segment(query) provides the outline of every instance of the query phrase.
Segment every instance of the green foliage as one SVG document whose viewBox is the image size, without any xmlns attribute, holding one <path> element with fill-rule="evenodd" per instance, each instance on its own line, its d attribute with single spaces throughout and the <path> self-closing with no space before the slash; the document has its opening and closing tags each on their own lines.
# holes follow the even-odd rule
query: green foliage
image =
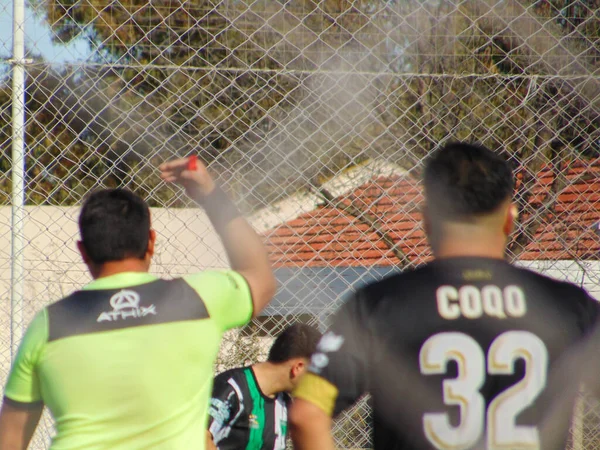
<svg viewBox="0 0 600 450">
<path fill-rule="evenodd" d="M 27 201 L 36 204 L 76 204 L 89 189 L 100 186 L 126 186 L 146 196 L 153 205 L 178 206 L 186 204 L 178 193 L 160 184 L 155 166 L 171 156 L 197 152 L 250 210 L 328 178 L 370 157 L 385 156 L 407 169 L 414 169 L 431 149 L 447 139 L 477 140 L 496 148 L 505 148 L 517 166 L 537 170 L 541 165 L 580 156 L 597 157 L 599 125 L 597 68 L 599 31 L 598 0 L 503 1 L 503 11 L 491 9 L 488 0 L 472 0 L 455 5 L 449 2 L 328 1 L 244 1 L 130 2 L 58 0 L 41 4 L 57 40 L 66 42 L 84 33 L 94 49 L 90 66 L 51 66 L 40 60 L 27 68 Z M 0 140 L 4 157 L 10 150 L 10 79 L 6 76 L 0 87 Z M 0 203 L 9 202 L 8 158 L 1 158 Z M 551 77 L 562 73 L 569 78 Z"/>
</svg>

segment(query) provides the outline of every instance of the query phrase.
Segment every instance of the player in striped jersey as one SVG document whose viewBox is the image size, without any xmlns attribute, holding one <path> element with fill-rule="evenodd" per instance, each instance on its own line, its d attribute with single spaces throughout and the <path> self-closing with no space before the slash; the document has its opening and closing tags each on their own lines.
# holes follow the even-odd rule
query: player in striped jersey
<svg viewBox="0 0 600 450">
<path fill-rule="evenodd" d="M 287 328 L 278 336 L 270 350 L 267 361 L 247 367 L 231 369 L 218 375 L 215 379 L 209 414 L 208 442 L 207 449 L 230 450 L 284 450 L 286 446 L 287 420 L 287 410 L 290 400 L 289 392 L 293 389 L 306 368 L 320 338 L 319 330 L 304 324 L 294 324 Z"/>
</svg>

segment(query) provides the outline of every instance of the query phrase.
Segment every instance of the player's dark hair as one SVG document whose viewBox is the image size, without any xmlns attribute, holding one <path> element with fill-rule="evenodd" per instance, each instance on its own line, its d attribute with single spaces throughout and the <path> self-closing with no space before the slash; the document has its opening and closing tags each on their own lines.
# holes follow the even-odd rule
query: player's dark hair
<svg viewBox="0 0 600 450">
<path fill-rule="evenodd" d="M 82 207 L 79 218 L 79 228 L 83 245 L 89 257 L 93 263 L 98 264 L 130 258 L 143 258 L 148 248 L 150 229 L 150 214 L 149 207 L 143 199 L 128 190 L 122 189 L 108 189 L 94 192 L 87 198 Z"/>
<path fill-rule="evenodd" d="M 268 358 L 268 362 L 279 363 L 284 362 L 294 358 L 310 358 L 316 347 L 321 337 L 321 333 L 314 327 L 301 323 L 297 323 L 288 327 L 279 334 L 270 350 Z"/>
<path fill-rule="evenodd" d="M 427 160 L 423 179 L 428 212 L 436 218 L 441 219 L 467 220 L 475 216 L 493 212 L 505 201 L 513 196 L 514 180 L 510 166 L 504 158 L 483 146 L 458 142 L 449 144 L 435 151 Z"/>
</svg>

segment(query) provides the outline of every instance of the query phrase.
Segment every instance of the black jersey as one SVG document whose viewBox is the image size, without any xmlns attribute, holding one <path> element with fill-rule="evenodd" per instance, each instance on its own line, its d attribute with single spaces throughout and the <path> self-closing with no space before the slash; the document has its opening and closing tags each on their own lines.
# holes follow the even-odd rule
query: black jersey
<svg viewBox="0 0 600 450">
<path fill-rule="evenodd" d="M 288 393 L 280 393 L 274 398 L 267 397 L 261 391 L 251 366 L 229 370 L 220 374 L 215 377 L 213 393 L 209 410 L 209 429 L 215 444 L 219 450 L 284 450 L 286 446 L 287 420 L 287 411 L 290 399 Z"/>
<path fill-rule="evenodd" d="M 297 395 L 320 406 L 334 415 L 352 404 L 365 393 L 372 393 L 374 448 L 378 450 L 481 449 L 564 449 L 573 403 L 578 386 L 577 366 L 562 370 L 565 360 L 583 341 L 593 327 L 598 316 L 598 303 L 579 287 L 551 279 L 500 260 L 481 258 L 453 258 L 433 262 L 418 269 L 395 275 L 359 290 L 336 314 L 329 332 L 324 335 L 312 359 L 310 371 L 300 384 Z M 541 433 L 541 428 L 559 396 L 563 399 L 568 392 L 568 400 L 561 403 L 561 417 L 551 419 L 551 432 Z"/>
</svg>

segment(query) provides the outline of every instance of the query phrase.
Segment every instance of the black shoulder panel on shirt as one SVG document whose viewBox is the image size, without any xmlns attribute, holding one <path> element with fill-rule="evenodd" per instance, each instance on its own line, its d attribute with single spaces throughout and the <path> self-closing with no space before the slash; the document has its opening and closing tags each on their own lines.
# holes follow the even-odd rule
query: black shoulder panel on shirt
<svg viewBox="0 0 600 450">
<path fill-rule="evenodd" d="M 210 316 L 203 301 L 192 287 L 182 279 L 158 280 L 136 286 L 104 290 L 86 290 L 78 291 L 48 307 L 49 341 L 77 335 L 96 333 L 127 328 L 183 321 L 206 319 Z"/>
</svg>

